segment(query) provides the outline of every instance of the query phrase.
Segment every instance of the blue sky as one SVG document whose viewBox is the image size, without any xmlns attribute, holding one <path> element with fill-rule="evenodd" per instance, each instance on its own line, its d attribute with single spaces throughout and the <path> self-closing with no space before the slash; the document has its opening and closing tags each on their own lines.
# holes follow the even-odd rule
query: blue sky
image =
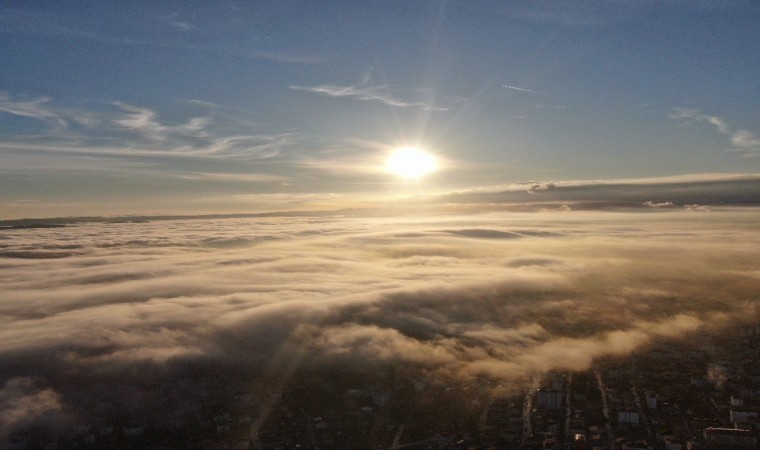
<svg viewBox="0 0 760 450">
<path fill-rule="evenodd" d="M 234 212 L 351 206 L 411 194 L 436 194 L 525 182 L 666 177 L 690 174 L 753 174 L 760 171 L 760 4 L 752 1 L 614 1 L 402 2 L 200 2 L 130 2 L 117 7 L 109 2 L 16 2 L 0 5 L 0 208 L 4 217 L 97 214 Z M 441 159 L 441 170 L 412 184 L 382 170 L 389 151 L 402 145 L 421 145 Z"/>
</svg>

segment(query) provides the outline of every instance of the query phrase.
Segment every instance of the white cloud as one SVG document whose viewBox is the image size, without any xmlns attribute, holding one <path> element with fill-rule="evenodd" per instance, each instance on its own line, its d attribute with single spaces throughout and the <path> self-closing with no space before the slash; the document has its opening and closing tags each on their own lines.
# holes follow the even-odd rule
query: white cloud
<svg viewBox="0 0 760 450">
<path fill-rule="evenodd" d="M 123 117 L 115 119 L 113 123 L 137 132 L 150 139 L 155 139 L 159 140 L 165 138 L 164 134 L 167 128 L 158 122 L 156 118 L 157 116 L 155 112 L 147 108 L 137 107 L 119 102 L 113 103 L 126 113 Z"/>
<path fill-rule="evenodd" d="M 733 132 L 731 136 L 731 142 L 734 147 L 741 149 L 756 150 L 760 150 L 760 137 L 758 137 L 756 133 L 748 130 L 739 129 Z"/>
<path fill-rule="evenodd" d="M 295 143 L 298 135 L 294 132 L 284 132 L 279 134 L 255 134 L 222 136 L 211 138 L 208 147 L 205 149 L 208 154 L 215 154 L 224 155 L 232 157 L 236 156 L 257 159 L 269 159 L 278 156 L 283 148 L 287 148 Z"/>
<path fill-rule="evenodd" d="M 51 98 L 45 97 L 25 101 L 13 100 L 6 94 L 0 92 L 0 112 L 18 116 L 31 118 L 47 122 L 64 129 L 68 124 L 67 120 L 59 113 L 54 110 L 50 107 Z"/>
<path fill-rule="evenodd" d="M 295 90 L 313 93 L 330 97 L 334 97 L 338 98 L 342 97 L 365 101 L 370 101 L 382 103 L 391 106 L 405 108 L 417 108 L 432 111 L 444 111 L 451 108 L 439 107 L 425 102 L 417 101 L 409 101 L 401 99 L 398 95 L 391 92 L 389 86 L 351 86 L 329 85 L 322 85 L 318 86 L 290 86 L 290 90 Z"/>
<path fill-rule="evenodd" d="M 695 204 L 691 204 L 687 205 L 684 205 L 684 209 L 688 211 L 708 212 L 713 210 L 709 207 L 710 206 Z"/>
<path fill-rule="evenodd" d="M 675 206 L 673 202 L 660 202 L 648 201 L 644 203 L 644 205 L 653 208 L 674 208 Z"/>
<path fill-rule="evenodd" d="M 196 140 L 196 146 L 209 145 L 210 141 L 214 141 L 215 137 L 211 134 L 210 130 L 214 124 L 210 116 L 190 117 L 186 122 L 172 125 L 165 124 L 160 120 L 156 111 L 146 107 L 141 107 L 118 102 L 113 103 L 119 108 L 121 113 L 111 120 L 115 125 L 133 132 L 150 141 L 171 141 L 168 145 L 185 146 L 191 143 L 186 140 L 191 139 Z"/>
<path fill-rule="evenodd" d="M 760 154 L 760 139 L 755 132 L 743 129 L 734 129 L 720 117 L 703 114 L 698 110 L 694 109 L 678 107 L 673 109 L 669 115 L 669 117 L 675 120 L 692 120 L 709 123 L 715 127 L 717 131 L 729 137 L 731 146 L 731 151 L 742 153 L 746 156 Z"/>
<path fill-rule="evenodd" d="M 92 110 L 85 111 L 56 106 L 52 99 L 46 97 L 28 101 L 14 100 L 0 93 L 0 112 L 28 118 L 49 124 L 45 133 L 21 131 L 5 136 L 0 146 L 14 151 L 29 150 L 13 161 L 21 166 L 23 160 L 33 159 L 31 151 L 82 156 L 79 168 L 121 164 L 139 165 L 136 158 L 143 158 L 142 167 L 155 167 L 156 159 L 161 157 L 227 160 L 259 160 L 275 158 L 286 148 L 294 146 L 299 139 L 297 129 L 265 130 L 251 120 L 251 112 L 220 107 L 212 103 L 193 100 L 189 102 L 207 110 L 200 114 L 190 112 L 179 120 L 168 121 L 154 108 L 117 102 L 106 105 L 94 105 Z M 91 158 L 100 156 L 99 161 Z"/>
</svg>

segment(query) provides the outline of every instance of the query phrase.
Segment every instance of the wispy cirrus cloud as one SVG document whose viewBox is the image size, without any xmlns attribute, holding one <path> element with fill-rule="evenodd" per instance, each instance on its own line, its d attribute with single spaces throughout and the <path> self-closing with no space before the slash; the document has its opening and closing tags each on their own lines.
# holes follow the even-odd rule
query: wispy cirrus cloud
<svg viewBox="0 0 760 450">
<path fill-rule="evenodd" d="M 281 185 L 303 179 L 302 174 L 315 171 L 299 164 L 298 155 L 303 136 L 297 129 L 277 129 L 256 123 L 251 112 L 220 107 L 202 102 L 189 103 L 180 112 L 169 115 L 154 107 L 120 102 L 88 104 L 89 110 L 73 109 L 50 98 L 41 98 L 17 100 L 6 95 L 0 107 L 0 120 L 6 115 L 12 115 L 19 124 L 0 137 L 0 170 L 3 188 L 27 184 L 33 190 L 30 179 L 55 179 L 64 175 L 72 181 L 71 189 L 77 190 L 80 183 L 72 180 L 106 178 L 124 181 L 129 178 L 127 191 L 139 191 L 150 184 L 168 189 L 203 189 L 209 192 L 196 197 L 196 203 L 206 210 L 230 210 L 237 207 L 277 209 L 271 201 L 264 206 L 234 195 L 250 192 L 270 193 L 282 189 Z M 39 214 L 32 209 L 46 209 L 52 205 L 87 209 L 91 201 L 84 198 L 92 193 L 75 196 L 78 200 L 42 202 L 46 205 L 15 203 L 12 197 L 3 202 L 6 214 L 27 216 Z M 218 195 L 226 199 L 215 203 L 203 201 L 204 195 Z M 35 195 L 20 198 L 37 199 Z"/>
<path fill-rule="evenodd" d="M 148 108 L 138 107 L 119 102 L 113 103 L 120 108 L 124 113 L 121 118 L 120 116 L 112 121 L 117 125 L 139 133 L 144 136 L 151 139 L 164 139 L 167 127 L 158 122 L 156 118 L 156 113 L 152 110 Z"/>
<path fill-rule="evenodd" d="M 284 131 L 280 133 L 269 133 L 238 135 L 216 137 L 211 140 L 211 143 L 207 150 L 209 154 L 243 158 L 268 159 L 274 158 L 281 155 L 283 149 L 295 146 L 298 140 L 298 134 L 294 131 Z"/>
<path fill-rule="evenodd" d="M 268 130 L 257 133 L 250 133 L 251 128 L 260 128 L 250 118 L 250 112 L 231 109 L 222 109 L 212 103 L 197 101 L 190 102 L 206 109 L 202 114 L 189 114 L 180 120 L 168 121 L 157 109 L 117 101 L 104 105 L 93 105 L 94 109 L 90 111 L 77 110 L 57 105 L 51 97 L 42 97 L 29 100 L 15 99 L 4 93 L 0 93 L 0 114 L 8 114 L 24 118 L 47 128 L 41 131 L 35 127 L 31 132 L 21 129 L 5 136 L 2 146 L 91 155 L 166 155 L 219 158 L 254 159 L 271 158 L 279 155 L 283 148 L 293 145 L 298 136 L 296 130 Z"/>
<path fill-rule="evenodd" d="M 681 107 L 675 107 L 668 115 L 672 120 L 693 121 L 708 123 L 715 127 L 718 132 L 727 136 L 730 138 L 731 151 L 739 153 L 745 156 L 760 156 L 760 136 L 754 131 L 743 129 L 733 129 L 722 117 L 702 113 L 700 110 Z"/>
<path fill-rule="evenodd" d="M 369 86 L 347 86 L 327 84 L 316 86 L 302 86 L 294 85 L 289 87 L 291 90 L 302 91 L 335 98 L 346 98 L 364 101 L 378 102 L 384 104 L 395 107 L 406 108 L 417 108 L 430 111 L 445 111 L 452 108 L 442 107 L 426 102 L 420 101 L 413 101 L 402 99 L 400 94 L 393 92 L 391 88 L 385 85 Z"/>
<path fill-rule="evenodd" d="M 750 150 L 756 153 L 760 151 L 760 137 L 758 137 L 757 133 L 748 130 L 740 129 L 733 132 L 731 136 L 731 143 L 735 148 L 745 150 Z"/>
<path fill-rule="evenodd" d="M 50 103 L 52 99 L 49 97 L 41 97 L 30 100 L 22 100 L 12 99 L 8 94 L 0 92 L 0 112 L 17 116 L 40 120 L 54 125 L 60 128 L 65 128 L 69 124 L 64 115 L 52 109 Z"/>
</svg>

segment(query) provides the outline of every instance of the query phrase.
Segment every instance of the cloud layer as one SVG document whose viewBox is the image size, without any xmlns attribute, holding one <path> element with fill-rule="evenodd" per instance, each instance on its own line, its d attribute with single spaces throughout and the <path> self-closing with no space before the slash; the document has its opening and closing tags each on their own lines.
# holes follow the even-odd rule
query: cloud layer
<svg viewBox="0 0 760 450">
<path fill-rule="evenodd" d="M 150 390 L 170 381 L 179 397 L 192 400 L 197 391 L 179 392 L 204 367 L 227 367 L 243 379 L 285 378 L 300 367 L 322 363 L 341 371 L 345 367 L 405 363 L 444 380 L 465 380 L 484 375 L 513 382 L 552 369 L 582 370 L 604 355 L 624 355 L 656 339 L 677 337 L 707 327 L 722 326 L 735 316 L 751 317 L 760 285 L 760 250 L 745 244 L 756 238 L 756 210 L 718 211 L 696 217 L 685 211 L 664 210 L 645 213 L 575 213 L 491 214 L 392 219 L 381 217 L 302 217 L 239 219 L 156 220 L 142 223 L 80 223 L 63 228 L 0 229 L 0 267 L 4 274 L 0 287 L 0 403 L 2 436 L 36 424 L 88 423 L 89 418 L 105 413 L 127 417 L 150 417 Z"/>
<path fill-rule="evenodd" d="M 750 174 L 700 174 L 655 178 L 563 181 L 534 181 L 466 190 L 440 195 L 433 201 L 464 205 L 509 205 L 522 210 L 530 210 L 551 208 L 590 209 L 599 210 L 621 208 L 680 208 L 696 210 L 703 206 L 736 205 L 755 206 L 760 204 L 760 175 Z"/>
</svg>

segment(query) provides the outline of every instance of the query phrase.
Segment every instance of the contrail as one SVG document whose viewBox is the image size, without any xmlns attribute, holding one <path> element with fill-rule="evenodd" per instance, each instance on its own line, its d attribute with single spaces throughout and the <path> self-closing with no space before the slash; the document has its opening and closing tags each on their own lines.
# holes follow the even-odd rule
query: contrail
<svg viewBox="0 0 760 450">
<path fill-rule="evenodd" d="M 539 92 L 532 90 L 522 88 L 513 86 L 506 85 L 502 85 L 502 87 L 519 91 L 543 95 L 541 92 Z"/>
</svg>

